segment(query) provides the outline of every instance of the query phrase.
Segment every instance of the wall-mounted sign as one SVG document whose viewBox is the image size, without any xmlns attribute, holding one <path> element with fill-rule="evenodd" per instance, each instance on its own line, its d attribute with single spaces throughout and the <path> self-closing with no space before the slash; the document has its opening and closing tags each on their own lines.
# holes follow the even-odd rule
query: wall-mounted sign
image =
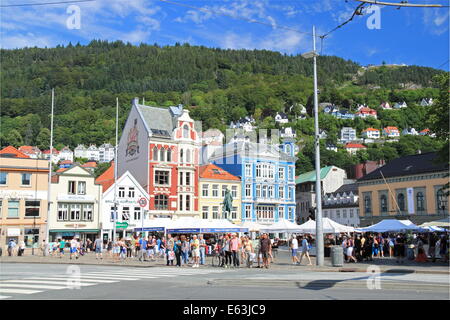
<svg viewBox="0 0 450 320">
<path fill-rule="evenodd" d="M 43 200 L 47 199 L 47 192 L 43 191 L 39 191 L 19 190 L 0 190 L 0 198 L 5 199 L 38 199 Z"/>
<path fill-rule="evenodd" d="M 414 202 L 414 192 L 413 188 L 407 188 L 407 196 L 408 208 L 408 212 L 409 214 L 413 214 L 415 213 Z"/>
<path fill-rule="evenodd" d="M 129 131 L 127 141 L 126 156 L 133 156 L 139 152 L 138 136 L 139 132 L 137 128 L 137 119 L 134 119 L 134 125 Z"/>
</svg>

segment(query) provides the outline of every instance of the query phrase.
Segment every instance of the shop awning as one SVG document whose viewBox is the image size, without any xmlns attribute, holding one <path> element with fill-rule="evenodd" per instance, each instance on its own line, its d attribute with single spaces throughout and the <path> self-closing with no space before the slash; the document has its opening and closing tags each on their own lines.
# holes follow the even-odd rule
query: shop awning
<svg viewBox="0 0 450 320">
<path fill-rule="evenodd" d="M 54 233 L 66 233 L 70 232 L 75 233 L 93 233 L 100 232 L 100 229 L 57 229 L 53 230 L 49 230 L 49 232 Z"/>
</svg>

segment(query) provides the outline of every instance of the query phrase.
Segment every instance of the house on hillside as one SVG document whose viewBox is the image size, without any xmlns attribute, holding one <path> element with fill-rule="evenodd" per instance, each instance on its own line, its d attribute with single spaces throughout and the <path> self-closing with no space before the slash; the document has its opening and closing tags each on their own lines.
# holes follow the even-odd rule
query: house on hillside
<svg viewBox="0 0 450 320">
<path fill-rule="evenodd" d="M 362 150 L 366 150 L 367 148 L 367 147 L 361 144 L 355 143 L 347 143 L 344 147 L 348 153 L 349 153 L 352 155 L 356 155 L 357 152 Z"/>
<path fill-rule="evenodd" d="M 21 146 L 17 149 L 21 152 L 27 155 L 31 158 L 33 159 L 37 159 L 41 157 L 42 153 L 40 149 L 38 147 L 34 146 Z"/>
<path fill-rule="evenodd" d="M 256 129 L 255 123 L 256 123 L 255 119 L 251 116 L 250 117 L 246 116 L 245 118 L 242 118 L 235 122 L 232 121 L 230 124 L 229 128 L 232 129 L 242 129 L 246 132 L 250 132 Z"/>
<path fill-rule="evenodd" d="M 287 128 L 282 128 L 280 131 L 280 137 L 283 138 L 291 138 L 295 139 L 297 136 L 296 134 L 296 130 L 290 127 L 285 127 Z"/>
<path fill-rule="evenodd" d="M 67 147 L 62 148 L 60 152 L 60 160 L 69 160 L 69 161 L 73 162 L 74 158 L 74 154 L 70 148 L 66 146 Z"/>
<path fill-rule="evenodd" d="M 400 133 L 398 128 L 394 126 L 388 126 L 383 129 L 383 135 L 384 135 L 389 138 L 398 138 L 400 135 Z"/>
<path fill-rule="evenodd" d="M 392 110 L 392 108 L 388 102 L 382 102 L 380 105 L 380 107 L 384 110 Z"/>
<path fill-rule="evenodd" d="M 282 124 L 288 123 L 289 122 L 287 114 L 282 112 L 278 113 L 278 111 L 275 117 L 275 122 Z"/>
<path fill-rule="evenodd" d="M 420 134 L 417 132 L 415 128 L 405 128 L 402 132 L 401 134 L 404 135 L 411 135 L 416 136 Z"/>
<path fill-rule="evenodd" d="M 433 105 L 433 100 L 434 99 L 430 98 L 429 99 L 423 98 L 421 101 L 420 105 L 424 107 L 430 106 Z"/>
<path fill-rule="evenodd" d="M 399 109 L 406 108 L 408 107 L 405 101 L 404 101 L 400 103 L 399 102 L 395 103 L 396 104 L 392 107 L 395 109 Z"/>
<path fill-rule="evenodd" d="M 100 159 L 100 154 L 98 149 L 95 144 L 92 144 L 87 148 L 86 153 L 86 158 L 90 160 L 99 161 Z"/>
<path fill-rule="evenodd" d="M 349 127 L 343 127 L 341 130 L 341 134 L 340 141 L 343 143 L 345 143 L 353 141 L 357 139 L 356 132 L 357 131 L 353 128 Z"/>
<path fill-rule="evenodd" d="M 52 157 L 52 163 L 57 164 L 60 160 L 60 153 L 57 149 L 53 148 Z M 42 155 L 45 160 L 49 160 L 50 158 L 50 150 L 44 150 L 42 153 Z"/>
<path fill-rule="evenodd" d="M 115 151 L 115 147 L 108 143 L 104 144 L 103 144 L 98 148 L 99 154 L 99 162 L 106 163 L 108 163 L 114 159 Z"/>
<path fill-rule="evenodd" d="M 430 129 L 426 128 L 428 129 L 421 130 L 419 133 L 419 135 L 423 136 L 427 135 L 433 138 L 437 136 L 433 133 L 431 133 Z"/>
<path fill-rule="evenodd" d="M 79 144 L 74 150 L 74 157 L 77 158 L 87 158 L 87 154 L 86 153 L 87 149 L 83 144 Z"/>
<path fill-rule="evenodd" d="M 373 109 L 365 107 L 364 107 L 360 109 L 359 110 L 355 115 L 355 117 L 361 118 L 364 119 L 368 117 L 372 117 L 376 119 L 377 119 L 377 111 Z"/>
<path fill-rule="evenodd" d="M 361 132 L 362 137 L 368 139 L 379 139 L 380 137 L 380 130 L 373 128 L 367 128 Z"/>
</svg>

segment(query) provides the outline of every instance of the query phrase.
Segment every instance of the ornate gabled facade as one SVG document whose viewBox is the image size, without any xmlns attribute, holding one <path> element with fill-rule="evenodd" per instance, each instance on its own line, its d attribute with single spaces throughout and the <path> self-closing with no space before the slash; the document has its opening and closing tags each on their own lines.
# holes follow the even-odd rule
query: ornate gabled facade
<svg viewBox="0 0 450 320">
<path fill-rule="evenodd" d="M 144 188 L 149 195 L 150 200 L 147 208 L 151 216 L 165 217 L 198 216 L 198 176 L 200 137 L 195 127 L 194 121 L 189 115 L 189 111 L 184 109 L 181 105 L 167 108 L 154 107 L 139 104 L 138 99 L 134 99 L 118 148 L 118 171 L 119 177 L 128 170 Z"/>
</svg>

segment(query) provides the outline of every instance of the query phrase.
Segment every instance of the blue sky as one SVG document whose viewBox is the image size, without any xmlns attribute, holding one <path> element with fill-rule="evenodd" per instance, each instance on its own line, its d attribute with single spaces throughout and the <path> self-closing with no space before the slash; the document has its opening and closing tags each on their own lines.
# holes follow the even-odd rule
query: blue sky
<svg viewBox="0 0 450 320">
<path fill-rule="evenodd" d="M 1 8 L 0 44 L 2 48 L 19 48 L 27 46 L 52 47 L 61 44 L 76 43 L 87 44 L 93 39 L 129 41 L 134 44 L 145 43 L 165 45 L 188 42 L 193 45 L 237 49 L 267 49 L 289 54 L 298 54 L 312 49 L 311 35 L 279 28 L 283 26 L 311 33 L 312 24 L 316 25 L 318 35 L 332 29 L 350 17 L 359 2 L 352 0 L 177 0 L 173 1 L 211 10 L 216 13 L 200 11 L 155 0 L 98 0 L 91 2 L 75 4 L 80 8 L 81 29 L 67 29 L 66 20 L 71 16 L 67 12 L 69 4 L 57 5 Z M 358 62 L 362 65 L 388 63 L 429 66 L 449 70 L 449 9 L 403 8 L 399 10 L 393 7 L 381 7 L 380 15 L 381 29 L 368 29 L 367 20 L 373 15 L 367 12 L 362 16 L 356 16 L 354 20 L 325 39 L 322 50 L 324 55 L 335 55 Z M 0 0 L 2 5 L 24 3 L 42 3 L 62 0 Z M 409 3 L 431 3 L 448 4 L 450 0 L 410 0 Z M 268 26 L 232 18 L 237 17 L 262 21 Z M 230 16 L 216 14 L 220 12 Z"/>
</svg>

